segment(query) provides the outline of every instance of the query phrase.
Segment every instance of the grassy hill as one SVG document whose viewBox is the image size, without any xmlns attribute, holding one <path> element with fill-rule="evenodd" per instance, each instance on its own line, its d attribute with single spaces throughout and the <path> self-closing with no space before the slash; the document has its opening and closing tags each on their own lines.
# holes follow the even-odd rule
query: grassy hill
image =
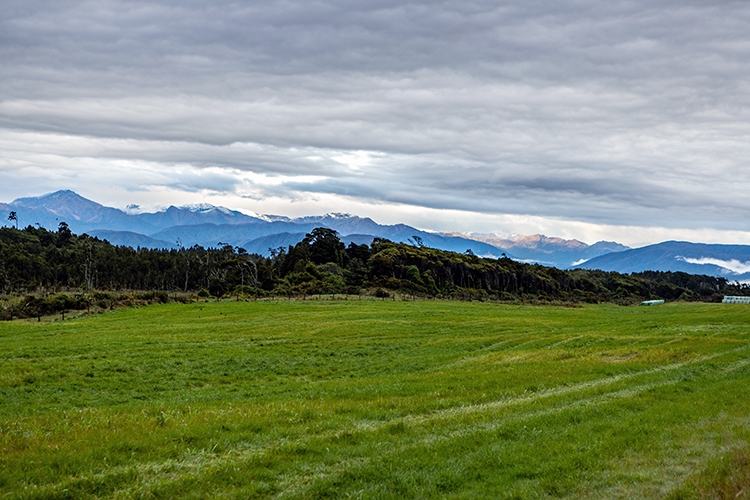
<svg viewBox="0 0 750 500">
<path fill-rule="evenodd" d="M 595 305 L 573 308 L 455 302 L 293 301 L 169 304 L 130 309 L 63 322 L 0 322 L 0 491 L 8 498 L 253 498 L 417 498 L 643 498 L 723 498 L 747 491 L 750 423 L 750 308 L 741 305 L 675 304 L 649 308 Z"/>
</svg>

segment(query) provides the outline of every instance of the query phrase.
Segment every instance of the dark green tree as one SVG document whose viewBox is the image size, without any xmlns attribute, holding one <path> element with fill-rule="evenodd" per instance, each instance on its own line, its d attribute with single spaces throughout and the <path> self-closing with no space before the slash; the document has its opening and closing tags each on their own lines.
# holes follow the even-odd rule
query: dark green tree
<svg viewBox="0 0 750 500">
<path fill-rule="evenodd" d="M 58 242 L 60 246 L 64 246 L 70 242 L 73 236 L 72 232 L 69 227 L 67 223 L 63 221 L 59 223 L 58 228 L 57 236 Z"/>
<path fill-rule="evenodd" d="M 309 248 L 310 260 L 315 264 L 322 264 L 332 262 L 342 267 L 345 265 L 346 255 L 345 246 L 338 237 L 336 231 L 326 228 L 321 227 L 314 229 L 306 235 L 303 241 Z"/>
<path fill-rule="evenodd" d="M 18 217 L 16 212 L 15 211 L 11 211 L 9 214 L 8 219 L 10 221 L 14 221 L 15 223 L 16 229 L 18 229 Z"/>
</svg>

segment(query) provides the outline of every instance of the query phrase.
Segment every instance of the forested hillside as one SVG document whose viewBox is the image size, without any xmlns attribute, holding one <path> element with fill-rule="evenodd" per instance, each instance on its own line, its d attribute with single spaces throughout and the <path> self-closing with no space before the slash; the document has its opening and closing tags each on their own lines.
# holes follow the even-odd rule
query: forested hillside
<svg viewBox="0 0 750 500">
<path fill-rule="evenodd" d="M 468 252 L 463 254 L 377 239 L 369 245 L 351 243 L 346 247 L 332 229 L 316 228 L 296 245 L 272 250 L 270 257 L 250 254 L 241 248 L 225 245 L 215 248 L 192 247 L 167 250 L 137 249 L 114 245 L 90 236 L 73 234 L 64 222 L 55 233 L 30 226 L 24 229 L 0 228 L 0 290 L 5 294 L 46 294 L 64 291 L 82 292 L 128 290 L 143 291 L 192 292 L 219 297 L 227 295 L 263 296 L 297 296 L 309 294 L 374 293 L 384 297 L 394 292 L 419 296 L 476 299 L 576 301 L 591 302 L 615 301 L 622 302 L 650 299 L 718 301 L 725 294 L 750 294 L 750 288 L 722 278 L 665 272 L 651 272 L 628 275 L 592 270 L 566 270 L 522 263 L 504 257 L 499 259 L 481 258 Z"/>
</svg>

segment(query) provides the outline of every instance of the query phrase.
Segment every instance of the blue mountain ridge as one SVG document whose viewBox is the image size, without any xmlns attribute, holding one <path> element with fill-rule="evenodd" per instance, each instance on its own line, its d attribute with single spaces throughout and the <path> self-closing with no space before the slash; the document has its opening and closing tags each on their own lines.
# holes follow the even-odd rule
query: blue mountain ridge
<svg viewBox="0 0 750 500">
<path fill-rule="evenodd" d="M 628 249 L 628 247 L 613 241 L 599 241 L 590 245 L 575 239 L 566 239 L 538 234 L 508 238 L 493 234 L 471 233 L 467 235 L 459 233 L 439 233 L 443 235 L 465 237 L 481 241 L 510 252 L 517 261 L 539 264 L 550 267 L 556 267 L 560 269 L 568 269 L 595 256 Z"/>
<path fill-rule="evenodd" d="M 175 249 L 179 248 L 177 244 L 162 240 L 155 239 L 148 236 L 130 231 L 93 230 L 88 233 L 90 236 L 100 238 L 98 239 L 108 241 L 114 245 L 121 246 L 129 246 L 133 248 L 166 249 Z"/>
<path fill-rule="evenodd" d="M 750 281 L 750 245 L 709 244 L 680 241 L 667 241 L 661 243 L 598 256 L 574 267 L 586 269 L 594 269 L 624 273 L 651 271 L 669 271 L 725 277 L 731 281 Z"/>
<path fill-rule="evenodd" d="M 255 217 L 221 207 L 202 205 L 187 207 L 171 207 L 158 212 L 133 214 L 89 200 L 70 190 L 64 190 L 37 197 L 19 198 L 10 203 L 0 203 L 0 210 L 17 212 L 20 227 L 37 224 L 53 231 L 64 220 L 75 233 L 87 233 L 119 245 L 148 248 L 173 248 L 195 246 L 214 247 L 227 244 L 244 248 L 249 252 L 268 255 L 271 249 L 295 244 L 314 228 L 323 226 L 337 231 L 344 242 L 370 243 L 376 236 L 398 242 L 414 242 L 417 236 L 428 247 L 459 252 L 470 250 L 476 255 L 494 257 L 506 256 L 520 260 L 567 268 L 584 259 L 590 259 L 577 267 L 631 272 L 649 269 L 668 270 L 736 277 L 741 274 L 716 264 L 706 263 L 697 264 L 683 260 L 707 258 L 726 260 L 733 254 L 742 262 L 750 261 L 750 247 L 736 246 L 736 252 L 703 246 L 700 251 L 689 253 L 684 248 L 669 255 L 644 249 L 630 249 L 614 242 L 600 242 L 590 245 L 578 241 L 535 235 L 513 240 L 474 239 L 455 233 L 429 233 L 404 224 L 381 225 L 369 218 L 340 213 L 296 218 L 281 216 L 263 216 Z M 683 242 L 665 242 L 670 244 L 699 245 Z"/>
<path fill-rule="evenodd" d="M 275 220 L 265 220 L 221 207 L 206 205 L 195 207 L 170 207 L 161 212 L 132 214 L 91 201 L 70 190 L 63 190 L 38 197 L 19 198 L 8 204 L 0 204 L 0 210 L 16 211 L 20 227 L 38 225 L 55 231 L 60 222 L 66 222 L 74 233 L 85 233 L 105 239 L 116 245 L 151 248 L 170 248 L 197 246 L 212 247 L 228 244 L 235 246 L 251 246 L 253 251 L 267 255 L 270 249 L 295 243 L 316 227 L 327 227 L 335 230 L 343 237 L 353 234 L 385 238 L 399 242 L 405 242 L 418 235 L 428 247 L 461 252 L 469 250 L 478 255 L 494 257 L 512 256 L 509 252 L 486 243 L 465 238 L 432 234 L 403 224 L 381 225 L 371 219 L 345 214 L 332 214 L 291 219 L 276 216 Z"/>
</svg>

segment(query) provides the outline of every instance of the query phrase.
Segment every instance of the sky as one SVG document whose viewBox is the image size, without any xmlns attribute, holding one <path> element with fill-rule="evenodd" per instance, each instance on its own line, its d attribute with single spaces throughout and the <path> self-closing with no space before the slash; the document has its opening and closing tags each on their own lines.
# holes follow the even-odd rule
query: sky
<svg viewBox="0 0 750 500">
<path fill-rule="evenodd" d="M 517 1 L 239 1 L 3 0 L 0 13 L 0 202 L 68 188 L 109 207 L 136 204 L 149 211 L 163 206 L 205 202 L 245 211 L 297 216 L 346 211 L 384 223 L 406 223 L 426 230 L 505 234 L 544 234 L 593 242 L 604 238 L 635 246 L 671 239 L 724 243 L 750 243 L 750 1 L 607 1 L 603 0 Z"/>
</svg>

